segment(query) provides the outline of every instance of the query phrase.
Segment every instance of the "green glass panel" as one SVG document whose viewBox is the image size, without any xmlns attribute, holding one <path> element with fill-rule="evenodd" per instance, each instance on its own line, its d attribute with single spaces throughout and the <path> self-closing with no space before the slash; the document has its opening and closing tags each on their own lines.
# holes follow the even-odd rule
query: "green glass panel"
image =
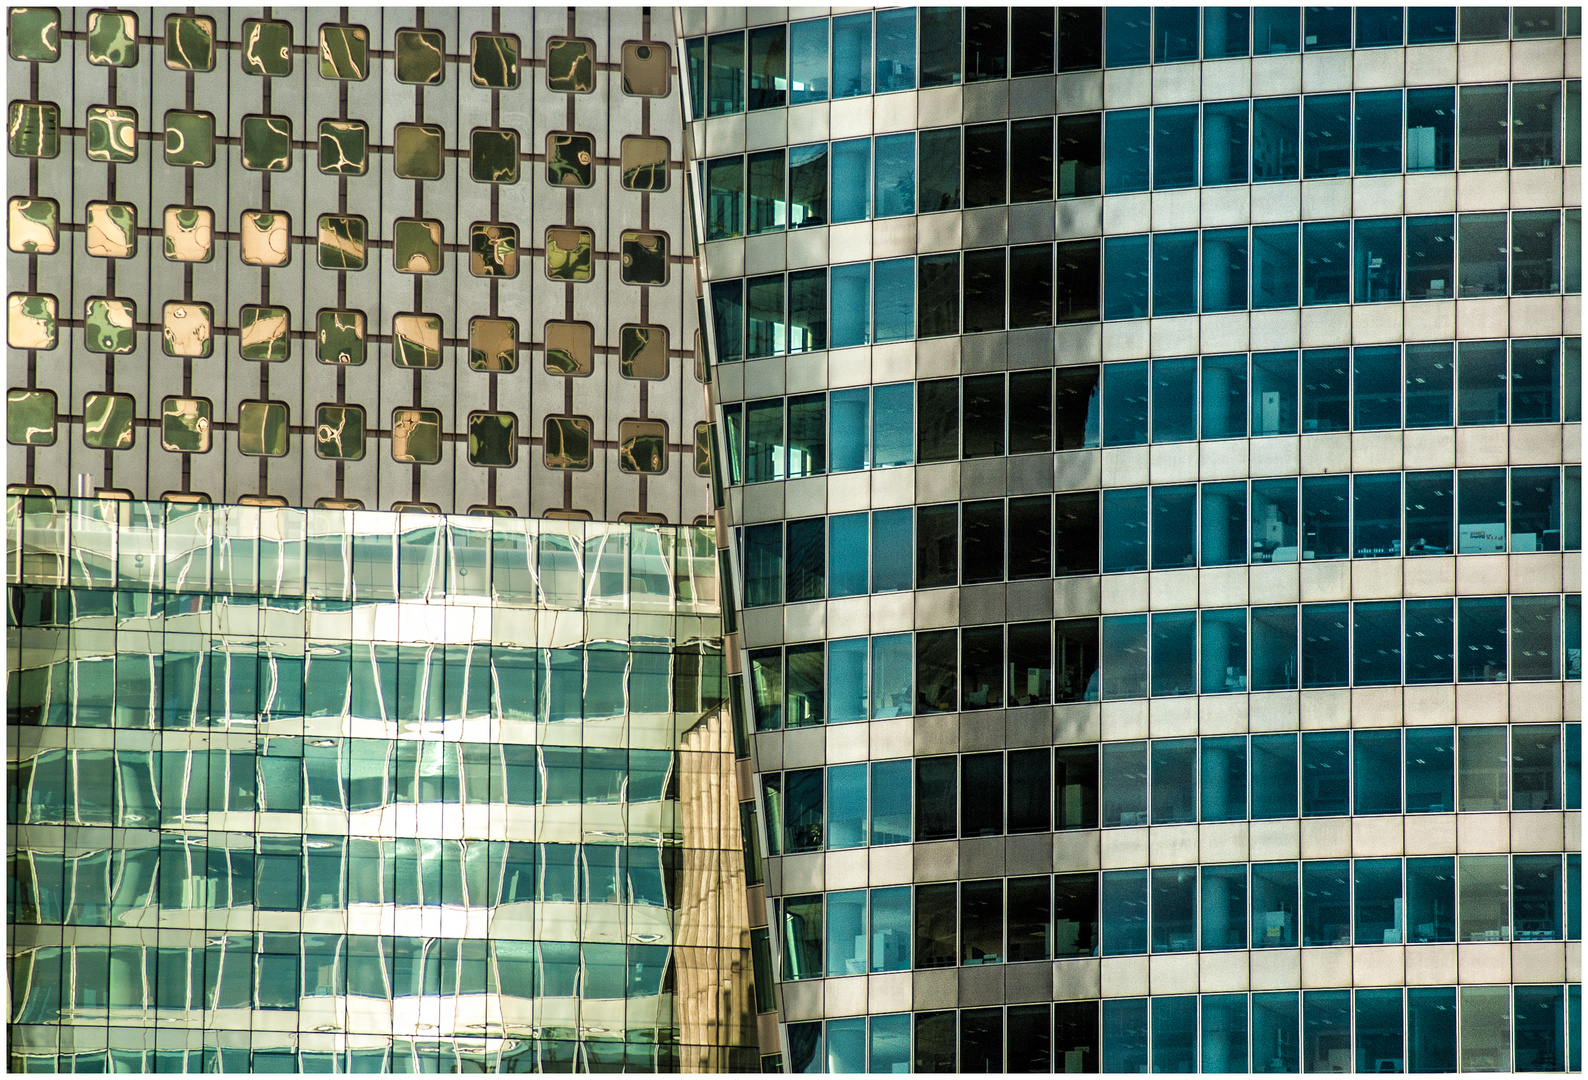
<svg viewBox="0 0 1588 1080">
<path fill-rule="evenodd" d="M 400 408 L 392 410 L 391 449 L 393 459 L 401 463 L 428 464 L 439 461 L 441 441 L 440 412 L 431 409 Z"/>
<path fill-rule="evenodd" d="M 407 313 L 393 316 L 393 361 L 396 366 L 406 368 L 433 369 L 441 365 L 442 320 L 438 315 L 423 313 Z"/>
<path fill-rule="evenodd" d="M 519 40 L 516 35 L 479 33 L 474 35 L 471 44 L 471 77 L 475 85 L 498 90 L 516 89 L 520 81 L 520 64 Z"/>
<path fill-rule="evenodd" d="M 86 446 L 96 449 L 126 449 L 133 446 L 135 419 L 134 402 L 131 396 L 122 394 L 91 393 L 85 396 L 83 437 Z"/>
<path fill-rule="evenodd" d="M 35 350 L 48 350 L 56 347 L 58 329 L 57 306 L 55 297 L 48 295 L 13 293 L 8 298 L 8 343 L 12 348 Z"/>
<path fill-rule="evenodd" d="M 694 469 L 697 475 L 704 476 L 711 476 L 710 427 L 705 421 L 695 424 L 694 439 Z"/>
<path fill-rule="evenodd" d="M 250 170 L 279 172 L 290 170 L 292 163 L 292 123 L 290 117 L 280 116 L 249 115 L 241 120 L 241 159 L 243 167 Z"/>
<path fill-rule="evenodd" d="M 665 191 L 670 185 L 670 176 L 668 168 L 669 144 L 665 138 L 645 136 L 624 136 L 621 145 L 621 166 L 622 184 L 626 189 L 645 191 Z"/>
<path fill-rule="evenodd" d="M 395 34 L 396 77 L 399 82 L 408 84 L 433 85 L 443 83 L 445 76 L 445 36 L 441 31 L 432 29 L 401 29 Z"/>
<path fill-rule="evenodd" d="M 592 280 L 593 275 L 593 233 L 587 229 L 564 227 L 551 227 L 546 230 L 545 256 L 547 276 L 554 280 L 581 282 Z"/>
<path fill-rule="evenodd" d="M 638 420 L 625 420 L 620 423 L 618 454 L 620 469 L 625 472 L 649 474 L 658 474 L 666 471 L 666 425 L 660 421 Z"/>
<path fill-rule="evenodd" d="M 511 372 L 517 369 L 517 348 L 518 326 L 514 319 L 483 316 L 472 317 L 469 324 L 469 365 L 472 370 L 488 372 Z"/>
<path fill-rule="evenodd" d="M 54 199 L 23 196 L 15 196 L 8 201 L 8 245 L 11 251 L 33 254 L 51 254 L 57 249 L 59 236 L 59 205 Z"/>
<path fill-rule="evenodd" d="M 128 354 L 134 350 L 136 343 L 136 308 L 133 300 L 109 297 L 92 297 L 86 303 L 84 322 L 85 346 L 90 352 L 113 354 Z"/>
<path fill-rule="evenodd" d="M 87 55 L 90 63 L 105 66 L 130 67 L 136 65 L 138 59 L 137 20 L 135 15 L 127 12 L 91 11 L 88 17 Z"/>
<path fill-rule="evenodd" d="M 316 339 L 318 360 L 323 363 L 357 366 L 365 362 L 366 349 L 365 317 L 362 311 L 331 309 L 318 311 Z"/>
<path fill-rule="evenodd" d="M 362 175 L 367 171 L 369 134 L 365 121 L 324 119 L 318 123 L 318 168 L 323 173 L 342 175 Z"/>
<path fill-rule="evenodd" d="M 512 278 L 517 276 L 519 268 L 518 230 L 516 225 L 499 223 L 473 223 L 470 233 L 470 270 L 473 275 L 481 277 Z"/>
<path fill-rule="evenodd" d="M 240 452 L 253 456 L 282 456 L 286 454 L 288 445 L 288 409 L 285 403 L 272 401 L 244 401 L 239 408 L 238 432 Z"/>
<path fill-rule="evenodd" d="M 137 159 L 137 113 L 128 107 L 95 105 L 87 109 L 85 123 L 86 153 L 90 160 L 109 163 L 129 163 Z"/>
<path fill-rule="evenodd" d="M 516 464 L 517 454 L 516 430 L 518 421 L 513 414 L 488 412 L 471 412 L 468 421 L 468 456 L 471 464 L 490 467 L 510 467 Z"/>
<path fill-rule="evenodd" d="M 239 56 L 243 71 L 249 75 L 280 77 L 289 75 L 293 67 L 291 23 L 273 20 L 247 19 L 243 21 L 242 40 Z"/>
<path fill-rule="evenodd" d="M 320 458 L 347 460 L 362 458 L 365 448 L 365 412 L 361 406 L 324 404 L 317 407 L 315 441 L 316 453 Z"/>
<path fill-rule="evenodd" d="M 54 102 L 36 102 L 16 101 L 9 104 L 8 137 L 10 151 L 13 156 L 52 158 L 59 152 L 59 108 Z"/>
<path fill-rule="evenodd" d="M 368 32 L 363 26 L 335 25 L 325 25 L 320 28 L 319 43 L 319 57 L 320 73 L 323 78 L 358 81 L 366 78 L 368 71 Z"/>
<path fill-rule="evenodd" d="M 660 233 L 626 230 L 621 235 L 621 280 L 626 283 L 640 285 L 664 285 L 668 278 L 668 247 L 666 235 Z"/>
<path fill-rule="evenodd" d="M 165 114 L 165 156 L 167 163 L 176 166 L 208 167 L 214 163 L 215 127 L 213 115 L 207 112 L 192 112 L 172 110 Z"/>
<path fill-rule="evenodd" d="M 576 187 L 590 187 L 593 182 L 595 152 L 593 138 L 585 133 L 552 132 L 547 135 L 547 182 L 555 186 Z"/>
<path fill-rule="evenodd" d="M 275 362 L 284 361 L 290 357 L 291 345 L 290 313 L 287 308 L 248 304 L 241 308 L 239 324 L 239 353 L 245 360 Z"/>
<path fill-rule="evenodd" d="M 7 396 L 7 437 L 9 442 L 18 445 L 53 445 L 56 440 L 57 399 L 53 391 L 38 389 L 10 389 Z"/>
<path fill-rule="evenodd" d="M 174 261 L 207 262 L 213 257 L 213 214 L 208 208 L 172 206 L 166 209 L 164 219 L 164 253 L 166 258 Z"/>
<path fill-rule="evenodd" d="M 85 246 L 89 254 L 105 258 L 129 258 L 136 254 L 138 244 L 136 206 L 123 203 L 89 202 L 86 207 Z"/>
<path fill-rule="evenodd" d="M 207 453 L 211 446 L 211 403 L 206 399 L 168 397 L 162 402 L 161 441 L 163 449 L 174 452 Z"/>
<path fill-rule="evenodd" d="M 625 325 L 620 329 L 620 371 L 625 377 L 640 379 L 663 379 L 667 377 L 669 336 L 667 327 L 657 326 Z"/>
<path fill-rule="evenodd" d="M 519 178 L 519 136 L 517 131 L 480 128 L 471 133 L 470 163 L 472 180 L 484 183 L 516 183 Z"/>
<path fill-rule="evenodd" d="M 588 42 L 576 39 L 550 38 L 547 47 L 546 72 L 547 84 L 550 89 L 563 92 L 586 93 L 593 91 L 595 65 L 592 45 Z"/>
<path fill-rule="evenodd" d="M 210 17 L 182 14 L 168 14 L 165 25 L 165 62 L 167 67 L 176 70 L 209 71 L 213 69 L 215 61 L 215 21 Z"/>
<path fill-rule="evenodd" d="M 591 422 L 583 417 L 563 416 L 547 416 L 545 423 L 545 463 L 548 468 L 563 470 L 590 468 L 593 433 Z"/>
<path fill-rule="evenodd" d="M 407 179 L 431 180 L 440 178 L 444 171 L 444 131 L 440 126 L 428 124 L 396 124 L 392 155 L 393 169 L 397 176 Z"/>
<path fill-rule="evenodd" d="M 366 221 L 363 217 L 322 214 L 318 221 L 317 237 L 319 266 L 332 270 L 362 270 L 366 264 Z"/>
<path fill-rule="evenodd" d="M 162 327 L 162 345 L 166 355 L 186 357 L 209 357 L 213 349 L 213 310 L 210 304 L 191 301 L 167 301 L 163 308 Z"/>
<path fill-rule="evenodd" d="M 10 9 L 9 36 L 10 55 L 16 59 L 26 61 L 52 62 L 59 58 L 59 37 L 60 15 L 58 8 L 28 8 L 16 7 Z"/>
<path fill-rule="evenodd" d="M 395 269 L 400 272 L 426 275 L 439 273 L 442 268 L 442 226 L 440 220 L 400 218 L 393 225 L 393 260 Z"/>
</svg>

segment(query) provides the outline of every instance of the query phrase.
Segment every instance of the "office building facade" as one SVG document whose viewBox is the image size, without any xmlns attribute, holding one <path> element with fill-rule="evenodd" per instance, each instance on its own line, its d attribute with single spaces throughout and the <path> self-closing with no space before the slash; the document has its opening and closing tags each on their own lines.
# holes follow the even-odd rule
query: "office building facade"
<svg viewBox="0 0 1588 1080">
<path fill-rule="evenodd" d="M 763 1064 L 789 1071 L 1555 1071 L 1580 1068 L 1580 11 L 1554 8 L 947 8 L 844 10 L 751 8 L 677 10 L 725 552 L 724 593 L 739 610 L 728 651 L 742 690 L 750 762 L 741 764 L 746 833 L 763 851 L 750 891 Z"/>
<path fill-rule="evenodd" d="M 238 1072 L 723 1071 L 756 1067 L 745 895 L 712 534 L 695 522 L 710 511 L 671 16 L 646 9 L 8 9 L 8 79 L 8 1063 L 12 1071 Z"/>
</svg>

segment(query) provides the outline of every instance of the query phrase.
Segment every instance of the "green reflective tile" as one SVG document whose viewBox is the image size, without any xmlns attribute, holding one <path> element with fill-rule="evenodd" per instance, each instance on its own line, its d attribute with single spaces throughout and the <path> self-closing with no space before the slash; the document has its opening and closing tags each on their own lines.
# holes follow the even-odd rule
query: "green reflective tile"
<svg viewBox="0 0 1588 1080">
<path fill-rule="evenodd" d="M 292 164 L 292 123 L 290 117 L 280 116 L 249 115 L 241 120 L 241 159 L 243 168 L 258 171 L 288 171 Z"/>
<path fill-rule="evenodd" d="M 8 298 L 8 344 L 14 348 L 32 350 L 50 350 L 56 347 L 58 330 L 57 303 L 55 296 L 37 294 L 13 293 Z"/>
<path fill-rule="evenodd" d="M 364 363 L 366 358 L 365 316 L 361 310 L 321 309 L 317 316 L 316 338 L 317 358 L 322 363 L 356 366 Z"/>
<path fill-rule="evenodd" d="M 135 439 L 135 410 L 133 398 L 129 395 L 108 393 L 90 393 L 85 395 L 83 417 L 83 441 L 89 448 L 117 450 L 133 447 Z"/>
<path fill-rule="evenodd" d="M 666 451 L 667 429 L 665 423 L 657 420 L 622 420 L 619 425 L 618 456 L 620 469 L 627 473 L 658 474 L 666 472 Z"/>
<path fill-rule="evenodd" d="M 89 12 L 87 26 L 87 55 L 90 63 L 105 66 L 130 67 L 138 62 L 137 23 L 136 15 L 126 12 L 96 10 Z"/>
<path fill-rule="evenodd" d="M 666 97 L 670 90 L 670 78 L 671 58 L 670 51 L 666 45 L 652 42 L 627 42 L 622 46 L 621 63 L 623 91 L 631 96 Z"/>
<path fill-rule="evenodd" d="M 442 270 L 442 224 L 439 220 L 427 219 L 399 218 L 394 223 L 392 244 L 394 268 L 400 273 L 435 274 Z"/>
<path fill-rule="evenodd" d="M 484 183 L 516 183 L 519 178 L 519 161 L 520 147 L 518 131 L 478 128 L 471 132 L 470 161 L 471 179 Z"/>
<path fill-rule="evenodd" d="M 252 361 L 277 362 L 288 360 L 291 352 L 290 312 L 287 308 L 246 304 L 241 307 L 238 330 L 240 355 L 243 359 Z"/>
<path fill-rule="evenodd" d="M 171 110 L 165 116 L 164 152 L 167 163 L 176 166 L 208 167 L 214 163 L 215 139 L 214 116 L 208 112 Z"/>
<path fill-rule="evenodd" d="M 23 196 L 15 196 L 8 200 L 8 245 L 11 251 L 30 254 L 51 254 L 57 250 L 59 233 L 59 205 L 54 199 Z"/>
<path fill-rule="evenodd" d="M 438 410 L 417 408 L 397 408 L 392 411 L 391 432 L 391 455 L 396 462 L 411 464 L 430 464 L 440 460 L 441 442 L 441 418 Z"/>
<path fill-rule="evenodd" d="M 428 124 L 400 124 L 395 127 L 392 155 L 393 169 L 397 176 L 407 179 L 431 180 L 440 178 L 444 172 L 444 132 L 440 126 Z"/>
<path fill-rule="evenodd" d="M 471 40 L 471 78 L 476 86 L 502 90 L 518 88 L 520 81 L 520 41 L 516 35 L 476 33 Z"/>
<path fill-rule="evenodd" d="M 427 369 L 440 368 L 441 360 L 442 321 L 438 315 L 426 313 L 406 313 L 393 316 L 393 362 L 397 367 Z"/>
<path fill-rule="evenodd" d="M 587 229 L 567 227 L 549 227 L 546 231 L 545 253 L 546 275 L 553 280 L 584 282 L 593 278 L 593 232 Z"/>
<path fill-rule="evenodd" d="M 595 152 L 593 137 L 582 133 L 552 132 L 547 134 L 546 164 L 547 182 L 555 186 L 576 187 L 589 187 L 593 182 Z"/>
<path fill-rule="evenodd" d="M 498 223 L 473 223 L 470 229 L 470 271 L 475 276 L 482 277 L 515 278 L 519 272 L 518 231 L 517 225 Z"/>
<path fill-rule="evenodd" d="M 695 425 L 694 434 L 694 470 L 697 475 L 709 477 L 711 472 L 710 425 L 705 422 L 699 422 Z"/>
<path fill-rule="evenodd" d="M 215 61 L 215 21 L 210 17 L 184 14 L 168 14 L 165 23 L 165 65 L 173 70 L 208 71 L 213 69 Z"/>
<path fill-rule="evenodd" d="M 517 463 L 517 418 L 514 414 L 489 412 L 470 412 L 468 419 L 468 459 L 471 464 L 488 467 L 511 467 Z"/>
<path fill-rule="evenodd" d="M 166 355 L 185 357 L 209 357 L 213 349 L 213 310 L 210 304 L 193 301 L 174 300 L 164 303 L 162 324 L 162 344 Z"/>
<path fill-rule="evenodd" d="M 211 447 L 211 401 L 200 398 L 165 397 L 162 404 L 161 429 L 161 445 L 166 451 L 192 453 L 207 453 Z"/>
<path fill-rule="evenodd" d="M 172 206 L 165 209 L 163 235 L 165 257 L 172 261 L 195 262 L 208 262 L 213 256 L 213 212 L 207 208 Z"/>
<path fill-rule="evenodd" d="M 93 201 L 87 204 L 84 228 L 85 247 L 90 255 L 103 258 L 129 258 L 136 254 L 138 246 L 137 221 L 137 208 L 131 204 Z"/>
<path fill-rule="evenodd" d="M 15 60 L 52 62 L 60 57 L 59 38 L 60 14 L 57 8 L 15 7 L 10 9 L 9 30 L 8 35 L 10 54 Z"/>
<path fill-rule="evenodd" d="M 411 28 L 398 30 L 395 36 L 395 73 L 397 81 L 408 84 L 433 85 L 443 83 L 445 76 L 445 36 L 440 30 Z"/>
<path fill-rule="evenodd" d="M 595 64 L 593 45 L 586 40 L 552 37 L 547 42 L 546 79 L 548 88 L 563 92 L 586 93 L 594 91 Z"/>
<path fill-rule="evenodd" d="M 317 233 L 318 261 L 321 268 L 332 270 L 362 270 L 366 264 L 366 239 L 367 223 L 363 217 L 323 214 L 318 218 Z"/>
<path fill-rule="evenodd" d="M 324 119 L 319 122 L 318 132 L 319 170 L 323 173 L 339 175 L 362 175 L 367 171 L 369 137 L 368 126 L 364 121 Z"/>
<path fill-rule="evenodd" d="M 589 375 L 593 369 L 593 328 L 590 323 L 558 320 L 550 320 L 545 324 L 544 337 L 544 364 L 547 372 L 556 375 Z"/>
<path fill-rule="evenodd" d="M 239 235 L 239 256 L 245 264 L 261 266 L 280 266 L 289 262 L 291 251 L 291 222 L 287 214 L 269 210 L 249 210 L 241 213 Z"/>
<path fill-rule="evenodd" d="M 623 187 L 630 190 L 649 191 L 666 191 L 670 184 L 670 175 L 668 165 L 670 146 L 666 138 L 645 136 L 625 136 L 621 143 L 620 169 Z"/>
<path fill-rule="evenodd" d="M 9 105 L 8 124 L 8 141 L 10 153 L 14 156 L 52 158 L 59 152 L 59 108 L 54 102 L 37 102 L 15 101 Z"/>
<path fill-rule="evenodd" d="M 315 447 L 317 456 L 327 459 L 354 460 L 362 458 L 365 451 L 365 411 L 361 406 L 322 404 L 316 408 Z"/>
<path fill-rule="evenodd" d="M 136 305 L 131 299 L 111 297 L 91 297 L 86 301 L 84 319 L 85 347 L 91 352 L 109 354 L 130 354 L 136 346 Z"/>
<path fill-rule="evenodd" d="M 624 325 L 620 331 L 620 371 L 624 377 L 639 379 L 665 379 L 668 371 L 669 332 L 665 326 Z"/>
<path fill-rule="evenodd" d="M 125 107 L 97 105 L 87 108 L 85 121 L 86 153 L 90 160 L 109 163 L 129 163 L 137 159 L 137 115 L 134 109 Z"/>
<path fill-rule="evenodd" d="M 544 453 L 545 464 L 548 468 L 562 470 L 574 470 L 590 468 L 593 433 L 591 421 L 584 417 L 570 416 L 547 416 L 545 420 Z"/>
<path fill-rule="evenodd" d="M 258 76 L 282 77 L 291 74 L 293 66 L 291 23 L 273 20 L 247 19 L 243 21 L 241 45 L 239 52 L 241 66 L 245 73 Z"/>
<path fill-rule="evenodd" d="M 469 365 L 472 370 L 503 373 L 515 371 L 518 365 L 517 354 L 518 325 L 515 319 L 484 316 L 474 316 L 469 323 Z"/>
<path fill-rule="evenodd" d="M 275 457 L 285 455 L 288 449 L 289 417 L 287 404 L 277 401 L 245 401 L 240 404 L 238 424 L 239 448 L 245 455 Z"/>
<path fill-rule="evenodd" d="M 40 389 L 18 389 L 8 390 L 6 422 L 8 442 L 19 445 L 53 445 L 57 435 L 56 426 L 57 398 L 52 391 Z"/>
<path fill-rule="evenodd" d="M 368 75 L 368 32 L 363 26 L 337 25 L 323 25 L 319 33 L 319 67 L 322 78 L 359 81 Z"/>
<path fill-rule="evenodd" d="M 621 259 L 620 278 L 626 283 L 640 285 L 662 285 L 668 281 L 668 244 L 666 234 L 634 230 L 624 230 L 621 235 Z"/>
</svg>

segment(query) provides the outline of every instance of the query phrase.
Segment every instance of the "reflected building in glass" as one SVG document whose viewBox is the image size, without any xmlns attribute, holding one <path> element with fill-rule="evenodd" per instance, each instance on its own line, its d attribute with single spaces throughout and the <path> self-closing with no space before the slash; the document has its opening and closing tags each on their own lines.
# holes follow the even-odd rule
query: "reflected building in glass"
<svg viewBox="0 0 1588 1080">
<path fill-rule="evenodd" d="M 1242 1072 L 1553 1071 L 1580 1068 L 1581 12 L 1574 8 L 750 8 L 677 9 L 717 465 L 725 593 L 740 609 L 728 653 L 751 729 L 741 791 L 747 833 L 766 855 L 750 901 L 763 1063 L 795 1072 Z"/>
<path fill-rule="evenodd" d="M 12 1071 L 200 1072 L 728 1071 L 757 1065 L 744 882 L 716 569 L 685 195 L 677 54 L 665 9 L 141 8 L 8 8 L 7 255 L 8 1064 Z"/>
</svg>

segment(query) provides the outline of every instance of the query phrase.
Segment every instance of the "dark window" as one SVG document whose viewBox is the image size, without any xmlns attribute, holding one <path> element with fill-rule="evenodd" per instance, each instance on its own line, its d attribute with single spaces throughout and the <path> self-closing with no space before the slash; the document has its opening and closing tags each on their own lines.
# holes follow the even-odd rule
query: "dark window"
<svg viewBox="0 0 1588 1080">
<path fill-rule="evenodd" d="M 918 174 L 918 213 L 927 213 L 959 209 L 960 203 L 961 128 L 953 127 L 921 131 L 919 137 L 920 152 Z"/>
<path fill-rule="evenodd" d="M 1050 750 L 1046 748 L 1010 751 L 1008 755 L 1007 827 L 1008 833 L 1045 832 L 1051 829 L 1051 801 Z"/>
<path fill-rule="evenodd" d="M 1008 154 L 1006 125 L 1002 122 L 965 127 L 964 132 L 964 206 L 969 208 L 1003 205 L 1007 200 L 1007 170 Z M 993 9 L 975 8 L 967 11 L 984 11 Z"/>
<path fill-rule="evenodd" d="M 917 414 L 920 418 L 919 443 L 917 460 L 922 463 L 956 460 L 960 457 L 959 438 L 959 385 L 955 378 L 919 382 L 917 389 Z"/>
<path fill-rule="evenodd" d="M 1057 422 L 1055 448 L 1059 450 L 1094 448 L 1098 445 L 1100 424 L 1099 368 L 1095 366 L 1058 369 L 1055 373 L 1056 387 L 1056 412 Z"/>
<path fill-rule="evenodd" d="M 1102 193 L 1102 124 L 1100 112 L 1084 114 L 1061 116 L 1057 118 L 1058 186 L 1057 194 L 1059 198 L 1094 196 Z"/>
<path fill-rule="evenodd" d="M 1096 828 L 1098 824 L 1098 765 L 1097 746 L 1058 747 L 1054 750 L 1055 826 L 1059 830 Z"/>
<path fill-rule="evenodd" d="M 941 883 L 915 886 L 915 955 L 917 968 L 952 967 L 958 963 L 956 926 L 958 912 L 956 883 Z M 949 1068 L 941 1070 L 952 1072 L 952 1030 L 950 1025 Z M 917 1021 L 924 1019 L 926 1014 L 917 1014 Z M 949 1013 L 949 1020 L 951 1026 L 953 1013 Z"/>
<path fill-rule="evenodd" d="M 915 671 L 917 694 L 916 713 L 953 712 L 957 703 L 956 687 L 957 665 L 957 633 L 953 629 L 918 633 L 915 642 Z"/>
<path fill-rule="evenodd" d="M 1054 159 L 1053 154 L 1053 118 L 1044 118 L 1014 121 L 1010 124 L 1009 139 L 1009 202 L 1016 203 L 1052 200 L 1053 196 Z M 1038 9 L 1014 8 L 1017 13 Z"/>
<path fill-rule="evenodd" d="M 921 83 L 923 88 L 958 84 L 961 80 L 961 17 L 963 9 L 947 7 L 920 8 L 919 28 Z"/>
<path fill-rule="evenodd" d="M 1040 244 L 1009 249 L 1009 327 L 1013 329 L 1050 326 L 1054 320 L 1053 300 L 1054 290 L 1053 259 L 1054 249 L 1052 244 Z"/>
<path fill-rule="evenodd" d="M 1004 501 L 1000 499 L 964 503 L 963 509 L 963 545 L 962 584 L 974 584 L 1002 581 L 1004 577 Z"/>
<path fill-rule="evenodd" d="M 965 81 L 970 82 L 1005 78 L 1008 73 L 1008 9 L 1000 7 L 974 7 L 965 9 Z"/>
<path fill-rule="evenodd" d="M 1348 732 L 1308 732 L 1302 734 L 1302 817 L 1345 815 L 1349 812 L 1349 779 Z"/>
<path fill-rule="evenodd" d="M 1057 69 L 1062 72 L 1097 69 L 1101 67 L 1103 10 L 1095 8 L 1058 8 L 1058 28 Z"/>
<path fill-rule="evenodd" d="M 1054 71 L 1055 25 L 1055 9 L 1039 7 L 1016 7 L 1011 10 L 1011 51 L 1010 74 L 1015 77 L 1049 74 Z"/>
<path fill-rule="evenodd" d="M 1054 699 L 1057 704 L 1097 699 L 1098 643 L 1098 623 L 1096 618 L 1063 620 L 1055 624 L 1054 653 Z M 1095 820 L 1096 809 L 1094 804 L 1089 812 Z M 1092 798 L 1095 804 L 1095 775 Z"/>
<path fill-rule="evenodd" d="M 1052 514 L 1049 495 L 1009 499 L 1009 535 L 1008 576 L 1010 580 L 1042 579 L 1052 576 L 1051 543 L 1051 528 Z"/>
<path fill-rule="evenodd" d="M 1007 249 L 1000 247 L 966 252 L 963 257 L 964 291 L 964 334 L 1003 330 L 1005 326 L 1005 262 Z"/>
<path fill-rule="evenodd" d="M 960 663 L 961 709 L 967 711 L 1002 707 L 1004 682 L 1004 627 L 1000 625 L 966 627 L 961 634 Z M 967 815 L 965 829 L 971 829 L 970 819 Z"/>
<path fill-rule="evenodd" d="M 958 540 L 958 504 L 919 507 L 916 512 L 917 553 L 916 558 L 916 587 L 920 589 L 957 585 L 958 581 L 959 547 Z"/>
<path fill-rule="evenodd" d="M 960 333 L 960 284 L 959 253 L 923 256 L 918 259 L 918 286 L 917 290 L 918 336 L 923 338 L 952 335 Z"/>
<path fill-rule="evenodd" d="M 1004 831 L 1004 752 L 996 752 L 963 755 L 960 759 L 961 777 L 961 838 L 1002 835 Z"/>
<path fill-rule="evenodd" d="M 953 756 L 919 758 L 916 763 L 916 841 L 952 839 L 957 835 L 956 816 L 958 801 L 956 793 L 957 775 L 957 759 Z"/>
<path fill-rule="evenodd" d="M 1098 875 L 1094 872 L 1055 876 L 1053 897 L 1054 939 L 1053 955 L 1059 958 L 1096 956 L 1098 946 Z"/>
<path fill-rule="evenodd" d="M 1055 322 L 1061 324 L 1096 321 L 1100 318 L 1100 245 L 1097 239 L 1057 243 L 1055 280 L 1056 286 Z"/>
<path fill-rule="evenodd" d="M 749 31 L 749 77 L 748 110 L 783 107 L 786 103 L 787 63 L 786 27 L 781 25 L 754 28 Z"/>
</svg>

